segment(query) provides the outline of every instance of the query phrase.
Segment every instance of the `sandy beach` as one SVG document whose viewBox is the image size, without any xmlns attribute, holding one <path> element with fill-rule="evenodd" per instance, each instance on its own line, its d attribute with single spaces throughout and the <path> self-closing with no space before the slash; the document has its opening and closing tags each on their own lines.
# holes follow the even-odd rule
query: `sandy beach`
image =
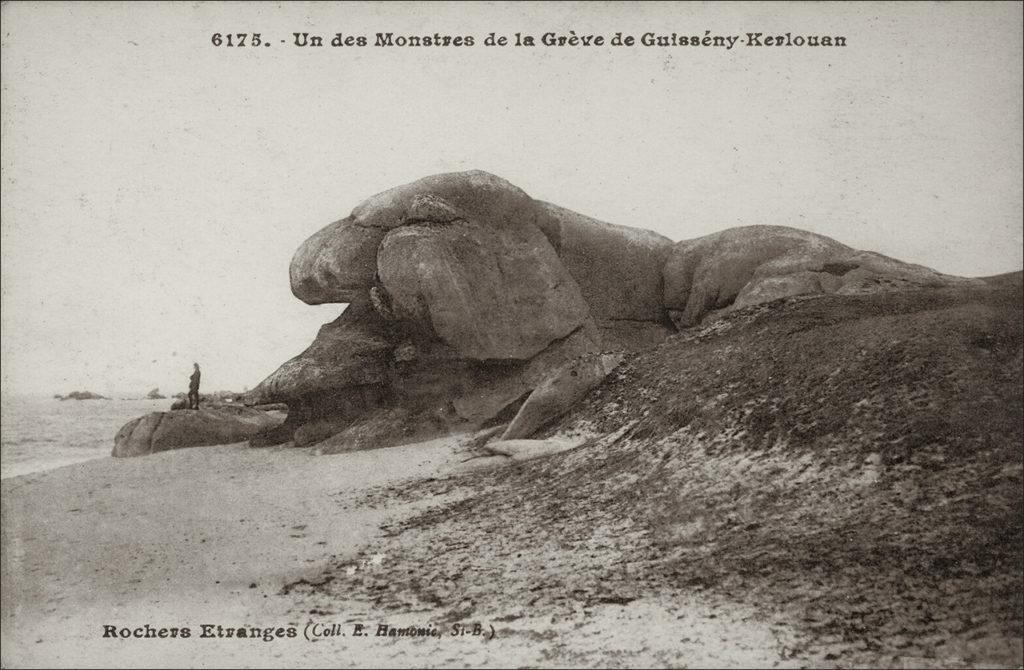
<svg viewBox="0 0 1024 670">
<path fill-rule="evenodd" d="M 103 459 L 3 481 L 3 642 L 5 667 L 199 664 L 216 644 L 216 657 L 251 665 L 275 665 L 309 645 L 249 644 L 245 641 L 103 640 L 103 624 L 122 626 L 198 626 L 202 623 L 273 626 L 306 622 L 293 607 L 293 599 L 277 595 L 285 583 L 317 574 L 331 562 L 350 554 L 376 533 L 381 519 L 396 510 L 362 508 L 341 513 L 341 504 L 363 486 L 375 486 L 433 471 L 452 455 L 447 445 L 357 453 L 327 461 L 302 450 L 251 450 L 241 444 L 170 452 L 143 459 Z"/>
<path fill-rule="evenodd" d="M 327 454 L 317 447 L 250 448 L 246 443 L 165 451 L 137 458 L 105 458 L 2 480 L 3 547 L 2 658 L 3 667 L 685 667 L 1015 667 L 1020 657 L 1020 409 L 1019 288 L 976 294 L 942 293 L 804 301 L 751 309 L 634 357 L 536 440 L 482 441 L 491 429 L 400 446 Z M 769 397 L 810 420 L 769 425 L 756 413 L 724 411 Z M 963 388 L 942 418 L 913 409 L 922 390 L 941 398 L 950 377 Z M 859 407 L 842 425 L 827 424 L 829 405 Z M 786 359 L 791 374 L 779 383 L 757 369 Z M 983 344 L 982 353 L 949 355 L 949 341 Z M 891 378 L 894 360 L 906 393 L 883 390 L 879 380 Z M 875 424 L 915 437 L 916 443 L 863 429 Z M 832 356 L 797 360 L 806 350 L 828 350 Z M 728 360 L 718 356 L 724 341 L 733 344 Z M 714 398 L 695 408 L 692 397 Z"/>
<path fill-rule="evenodd" d="M 669 656 L 702 665 L 772 665 L 785 659 L 785 632 L 739 607 L 727 612 L 698 601 L 643 600 L 605 604 L 558 617 L 541 608 L 500 622 L 478 612 L 465 621 L 469 635 L 454 635 L 444 607 L 398 612 L 363 601 L 333 598 L 328 609 L 322 596 L 305 587 L 339 566 L 379 573 L 417 569 L 394 556 L 359 557 L 361 549 L 386 534 L 382 527 L 453 499 L 452 494 L 405 502 L 387 494 L 395 485 L 449 476 L 466 456 L 461 439 L 452 438 L 411 445 L 325 457 L 303 449 L 249 449 L 243 444 L 165 452 L 148 458 L 97 460 L 3 481 L 3 667 L 205 667 L 211 659 L 235 667 L 311 666 L 532 665 L 566 664 L 581 658 L 664 663 Z M 227 627 L 296 628 L 297 636 L 269 641 L 199 637 L 203 623 Z M 191 639 L 104 639 L 104 626 L 133 629 L 150 624 L 154 629 L 190 627 Z M 393 626 L 431 626 L 441 633 L 440 637 L 413 638 L 377 637 L 376 628 L 381 622 Z M 352 637 L 356 622 L 372 632 L 363 638 Z M 341 634 L 306 640 L 306 634 L 333 631 Z M 485 627 L 484 635 L 472 636 L 473 622 Z"/>
<path fill-rule="evenodd" d="M 1024 3 L 553 3 L 3 2 L 0 198 L 0 668 L 517 667 L 1024 668 L 1024 93 Z"/>
<path fill-rule="evenodd" d="M 2 663 L 4 667 L 894 667 L 1018 667 L 1021 656 L 1021 360 L 1019 273 L 1003 288 L 798 300 L 751 308 L 630 357 L 610 378 L 532 440 L 483 440 L 502 426 L 401 446 L 328 454 L 320 447 L 224 445 L 170 450 L 135 458 L 104 458 L 2 480 Z"/>
</svg>

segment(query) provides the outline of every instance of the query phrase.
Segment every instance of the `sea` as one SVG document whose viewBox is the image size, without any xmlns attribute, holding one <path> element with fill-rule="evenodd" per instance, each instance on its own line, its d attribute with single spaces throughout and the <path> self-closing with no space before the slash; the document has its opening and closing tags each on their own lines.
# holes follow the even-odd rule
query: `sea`
<svg viewBox="0 0 1024 670">
<path fill-rule="evenodd" d="M 127 422 L 146 413 L 169 409 L 173 399 L 151 400 L 146 399 L 124 400 L 61 400 L 53 398 L 7 395 L 0 395 L 0 479 L 53 469 L 88 460 L 111 457 L 115 434 Z"/>
</svg>

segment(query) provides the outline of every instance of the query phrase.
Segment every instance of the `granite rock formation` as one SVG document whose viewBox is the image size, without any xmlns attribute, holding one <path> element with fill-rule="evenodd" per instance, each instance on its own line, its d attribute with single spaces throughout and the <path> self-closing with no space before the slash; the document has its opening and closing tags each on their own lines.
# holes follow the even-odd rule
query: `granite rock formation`
<svg viewBox="0 0 1024 670">
<path fill-rule="evenodd" d="M 579 357 L 609 348 L 644 348 L 674 332 L 661 304 L 662 269 L 672 241 L 652 232 L 607 224 L 534 199 L 499 177 L 481 172 L 436 175 L 378 194 L 356 207 L 350 216 L 324 228 L 302 244 L 291 262 L 290 277 L 293 293 L 308 304 L 347 303 L 349 308 L 335 321 L 323 327 L 311 346 L 271 375 L 245 397 L 248 403 L 286 402 L 290 408 L 287 424 L 254 440 L 258 445 L 296 438 L 304 444 L 328 434 L 365 434 L 377 422 L 369 415 L 385 408 L 401 410 L 417 435 L 463 425 L 478 425 L 504 412 L 511 414 L 552 372 Z M 344 449 L 335 439 L 328 448 Z"/>
<path fill-rule="evenodd" d="M 73 391 L 65 396 L 59 395 L 54 395 L 54 399 L 65 401 L 66 400 L 110 400 L 110 398 L 90 391 Z"/>
<path fill-rule="evenodd" d="M 147 455 L 165 450 L 233 443 L 247 440 L 259 431 L 271 428 L 280 423 L 281 419 L 269 413 L 242 406 L 226 405 L 211 409 L 154 412 L 132 420 L 123 426 L 116 434 L 112 457 L 130 457 Z"/>
<path fill-rule="evenodd" d="M 664 304 L 677 328 L 697 326 L 708 315 L 797 295 L 869 292 L 909 288 L 932 288 L 964 280 L 938 273 L 925 267 L 901 262 L 875 253 L 855 250 L 827 237 L 790 227 L 762 225 L 733 228 L 703 237 L 679 242 L 672 248 L 664 268 Z"/>
<path fill-rule="evenodd" d="M 349 305 L 337 320 L 323 326 L 309 349 L 288 361 L 244 397 L 247 404 L 287 403 L 288 421 L 252 439 L 254 446 L 294 440 L 299 445 L 322 443 L 326 451 L 342 451 L 361 445 L 382 445 L 461 427 L 473 428 L 514 420 L 503 439 L 529 437 L 540 425 L 563 412 L 609 373 L 600 352 L 641 350 L 659 344 L 670 334 L 732 309 L 796 296 L 938 286 L 960 280 L 872 253 L 854 250 L 826 237 L 782 226 L 749 226 L 677 243 L 651 231 L 605 223 L 533 198 L 509 182 L 482 171 L 433 175 L 373 196 L 356 207 L 351 214 L 314 234 L 296 251 L 289 270 L 292 292 L 307 304 L 339 303 Z M 579 379 L 551 375 L 558 370 L 586 371 Z"/>
<path fill-rule="evenodd" d="M 500 438 L 502 440 L 514 440 L 528 437 L 549 422 L 560 417 L 566 413 L 588 392 L 602 382 L 623 360 L 622 354 L 611 353 L 579 357 L 555 372 L 536 388 L 529 396 Z"/>
</svg>

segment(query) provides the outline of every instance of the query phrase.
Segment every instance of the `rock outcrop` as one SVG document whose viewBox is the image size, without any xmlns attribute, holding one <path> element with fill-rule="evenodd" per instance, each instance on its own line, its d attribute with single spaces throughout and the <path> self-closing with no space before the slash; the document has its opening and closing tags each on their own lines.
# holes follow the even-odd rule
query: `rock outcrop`
<svg viewBox="0 0 1024 670">
<path fill-rule="evenodd" d="M 664 304 L 677 328 L 696 326 L 707 315 L 787 297 L 810 294 L 873 292 L 897 289 L 935 287 L 955 282 L 970 281 L 941 274 L 922 266 L 905 263 L 874 253 L 855 250 L 827 237 L 801 230 L 782 226 L 749 226 L 729 229 L 703 237 L 679 242 L 673 247 L 664 267 Z"/>
<path fill-rule="evenodd" d="M 458 238 L 457 228 L 478 239 L 482 246 L 474 250 L 477 256 L 494 255 L 501 249 L 506 266 L 491 269 L 504 269 L 517 263 L 504 255 L 516 244 L 527 245 L 518 253 L 549 260 L 551 250 L 560 262 L 560 268 L 547 261 L 522 281 L 537 280 L 539 275 L 554 278 L 569 273 L 599 328 L 615 336 L 619 323 L 625 323 L 619 344 L 629 345 L 636 339 L 639 326 L 646 330 L 642 345 L 671 333 L 662 300 L 662 270 L 673 241 L 652 231 L 605 223 L 542 201 L 537 201 L 502 178 L 480 171 L 433 175 L 376 195 L 356 207 L 349 216 L 326 227 L 304 242 L 294 256 L 289 270 L 293 294 L 308 304 L 360 302 L 369 298 L 378 281 L 381 258 L 394 258 L 381 246 L 390 231 L 411 226 L 415 232 L 391 236 L 433 251 Z M 457 248 L 445 248 L 445 253 L 460 262 Z M 535 233 L 541 231 L 549 245 L 539 245 Z M 515 276 L 504 276 L 505 285 L 517 280 Z M 462 250 L 466 250 L 471 242 L 463 240 Z"/>
<path fill-rule="evenodd" d="M 281 419 L 269 413 L 246 407 L 226 405 L 211 409 L 154 412 L 132 420 L 123 426 L 116 434 L 112 453 L 114 457 L 142 456 L 166 450 L 224 444 L 245 441 L 261 430 L 268 429 L 280 423 Z"/>
<path fill-rule="evenodd" d="M 307 350 L 278 369 L 245 397 L 248 404 L 286 402 L 290 410 L 286 424 L 253 440 L 261 445 L 294 438 L 305 444 L 332 432 L 339 437 L 329 445 L 332 450 L 346 449 L 347 436 L 362 444 L 373 431 L 372 412 L 400 410 L 415 424 L 410 432 L 419 435 L 426 429 L 480 424 L 511 406 L 512 412 L 554 370 L 580 357 L 610 348 L 638 349 L 658 343 L 673 330 L 661 302 L 664 261 L 670 251 L 671 241 L 650 231 L 607 224 L 534 199 L 500 177 L 477 171 L 432 176 L 370 197 L 345 218 L 327 226 L 303 243 L 293 258 L 289 273 L 293 293 L 308 304 L 349 303 L 341 317 L 324 327 Z"/>
<path fill-rule="evenodd" d="M 528 220 L 532 200 L 522 191 L 499 177 L 480 171 L 433 175 L 373 196 L 356 207 L 349 216 L 326 227 L 304 242 L 294 256 L 290 268 L 291 287 L 294 295 L 308 304 L 347 303 L 364 299 L 374 282 L 378 246 L 388 230 L 409 224 L 450 222 L 457 217 L 470 219 L 491 227 L 500 227 L 510 222 Z"/>
<path fill-rule="evenodd" d="M 286 362 L 272 375 L 244 396 L 247 404 L 287 403 L 304 402 L 333 395 L 340 389 L 351 389 L 355 387 L 380 387 L 386 383 L 391 345 L 388 340 L 384 322 L 371 308 L 368 301 L 351 304 L 337 319 L 321 327 L 312 344 L 303 352 Z"/>
<path fill-rule="evenodd" d="M 110 400 L 110 398 L 99 394 L 88 391 L 73 391 L 65 396 L 55 395 L 54 398 L 64 401 L 67 400 Z"/>
<path fill-rule="evenodd" d="M 672 247 L 672 240 L 648 230 L 609 224 L 545 202 L 538 202 L 536 223 L 548 238 L 562 262 L 577 282 L 608 347 L 632 349 L 645 347 L 659 342 L 674 330 L 668 327 L 667 314 L 662 302 L 662 270 Z"/>
<path fill-rule="evenodd" d="M 502 435 L 500 440 L 515 440 L 529 437 L 546 424 L 568 412 L 574 404 L 606 378 L 623 359 L 621 354 L 614 353 L 584 356 L 572 361 L 552 374 L 532 392 Z"/>
<path fill-rule="evenodd" d="M 528 360 L 554 341 L 570 334 L 591 317 L 579 288 L 539 229 L 525 225 L 494 228 L 475 221 L 455 220 L 442 225 L 420 224 L 393 229 L 383 238 L 377 257 L 380 282 L 389 299 L 390 318 L 420 324 L 429 324 L 439 338 L 461 357 L 476 360 Z"/>
<path fill-rule="evenodd" d="M 513 420 L 503 438 L 525 437 L 568 408 L 608 374 L 611 358 L 598 356 L 600 352 L 644 349 L 659 344 L 670 334 L 723 311 L 797 295 L 882 290 L 893 287 L 940 285 L 954 278 L 871 253 L 857 251 L 828 238 L 782 226 L 751 226 L 677 243 L 648 230 L 608 224 L 536 199 L 498 176 L 476 171 L 431 176 L 375 195 L 301 244 L 289 269 L 292 292 L 308 304 L 341 303 L 349 305 L 338 319 L 322 327 L 311 347 L 283 365 L 244 397 L 247 404 L 288 403 L 288 421 L 256 436 L 252 444 L 272 444 L 294 439 L 297 444 L 323 443 L 326 451 L 342 451 L 460 427 L 477 428 L 489 422 Z M 390 431 L 382 416 L 401 425 Z"/>
</svg>

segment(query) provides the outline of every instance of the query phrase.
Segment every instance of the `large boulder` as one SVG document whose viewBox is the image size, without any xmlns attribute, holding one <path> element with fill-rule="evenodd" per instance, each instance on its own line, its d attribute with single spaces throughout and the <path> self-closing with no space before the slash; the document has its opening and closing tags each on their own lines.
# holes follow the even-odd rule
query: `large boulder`
<svg viewBox="0 0 1024 670">
<path fill-rule="evenodd" d="M 132 420 L 123 426 L 116 434 L 112 453 L 114 457 L 142 456 L 166 450 L 234 443 L 247 440 L 258 431 L 271 428 L 281 422 L 281 418 L 270 413 L 242 406 L 223 406 L 216 409 L 187 410 L 154 412 Z"/>
<path fill-rule="evenodd" d="M 308 304 L 341 303 L 366 300 L 375 275 L 377 249 L 386 231 L 380 228 L 358 225 L 350 217 L 331 224 L 316 233 L 304 242 L 295 253 L 289 269 L 291 288 L 294 295 Z"/>
<path fill-rule="evenodd" d="M 255 388 L 244 395 L 245 404 L 258 405 L 270 403 L 294 403 L 310 397 L 358 386 L 379 386 L 385 384 L 391 345 L 386 337 L 385 324 L 368 303 L 353 303 L 337 319 L 321 327 L 315 339 L 307 349 L 283 364 Z"/>
<path fill-rule="evenodd" d="M 528 438 L 543 426 L 566 413 L 584 396 L 592 389 L 601 383 L 623 360 L 622 354 L 618 353 L 589 355 L 583 356 L 558 369 L 534 389 L 500 438 L 502 440 L 515 440 L 521 438 Z"/>
<path fill-rule="evenodd" d="M 537 224 L 548 238 L 562 262 L 580 287 L 595 319 L 601 328 L 616 321 L 660 323 L 666 319 L 662 298 L 662 269 L 673 245 L 670 239 L 649 230 L 606 223 L 546 202 L 537 201 Z"/>
<path fill-rule="evenodd" d="M 486 226 L 496 227 L 528 220 L 532 201 L 524 192 L 499 177 L 480 171 L 434 175 L 379 193 L 357 206 L 348 217 L 331 224 L 313 235 L 299 247 L 290 264 L 290 282 L 294 295 L 308 304 L 345 303 L 365 299 L 374 279 L 378 246 L 387 231 L 399 226 L 427 221 L 451 220 L 450 212 L 455 210 Z"/>
<path fill-rule="evenodd" d="M 897 287 L 934 286 L 955 280 L 930 270 L 850 248 L 823 236 L 775 225 L 739 228 L 676 244 L 652 231 L 609 224 L 533 198 L 505 180 L 481 171 L 433 175 L 372 196 L 304 242 L 291 260 L 290 277 L 293 294 L 309 304 L 346 303 L 350 305 L 336 321 L 324 325 L 308 349 L 279 368 L 245 397 L 248 404 L 288 403 L 286 423 L 261 432 L 251 443 L 324 444 L 327 450 L 342 450 L 453 429 L 470 428 L 512 420 L 505 438 L 524 437 L 568 408 L 607 374 L 609 361 L 598 352 L 644 349 L 659 344 L 668 334 L 723 311 L 797 295 L 885 290 Z"/>
<path fill-rule="evenodd" d="M 465 358 L 477 360 L 527 360 L 545 348 L 553 341 L 568 335 L 590 318 L 588 308 L 573 277 L 565 270 L 546 237 L 531 225 L 494 227 L 475 221 L 458 220 L 440 225 L 412 225 L 393 230 L 385 236 L 378 253 L 378 272 L 394 318 L 430 325 L 437 336 Z"/>
<path fill-rule="evenodd" d="M 447 212 L 457 212 L 462 216 L 492 227 L 516 225 L 528 220 L 533 213 L 533 200 L 523 191 L 500 177 L 483 171 L 472 171 L 431 175 L 372 196 L 354 208 L 350 217 L 358 225 L 389 229 L 408 224 L 429 221 L 450 220 L 454 217 Z"/>
<path fill-rule="evenodd" d="M 286 363 L 245 396 L 246 403 L 287 402 L 289 411 L 287 422 L 254 438 L 252 444 L 311 443 L 338 432 L 341 444 L 359 443 L 379 429 L 374 413 L 401 413 L 415 434 L 480 424 L 500 413 L 512 412 L 554 370 L 577 358 L 609 348 L 644 348 L 658 343 L 672 330 L 661 302 L 661 269 L 672 242 L 652 232 L 607 224 L 534 199 L 507 181 L 483 171 L 433 175 L 377 194 L 354 208 L 349 216 L 322 229 L 303 243 L 292 259 L 290 277 L 293 294 L 308 303 L 351 303 L 340 318 L 322 328 L 308 349 Z"/>
<path fill-rule="evenodd" d="M 241 398 L 245 405 L 252 406 L 283 404 L 289 408 L 287 418 L 283 424 L 260 430 L 250 441 L 251 446 L 266 446 L 283 443 L 293 439 L 297 430 L 310 423 L 303 434 L 310 435 L 323 431 L 323 426 L 351 420 L 387 402 L 392 392 L 393 343 L 388 339 L 384 322 L 368 301 L 352 304 L 335 320 L 321 327 L 314 342 L 303 352 L 282 364 L 277 370 Z"/>
<path fill-rule="evenodd" d="M 418 415 L 403 407 L 395 407 L 380 410 L 348 424 L 318 443 L 320 453 L 331 454 L 388 447 L 428 439 L 446 431 L 447 425 L 443 417 L 433 417 Z"/>
<path fill-rule="evenodd" d="M 520 402 L 549 377 L 552 372 L 569 362 L 599 350 L 601 345 L 599 332 L 592 322 L 588 322 L 567 337 L 556 341 L 527 361 L 506 364 L 502 363 L 482 364 L 473 366 L 466 377 L 467 382 L 452 395 L 451 404 L 456 415 L 471 424 L 478 425 Z"/>
<path fill-rule="evenodd" d="M 658 344 L 673 331 L 663 304 L 662 270 L 673 244 L 668 238 L 648 230 L 606 223 L 546 202 L 536 201 L 536 224 L 547 236 L 569 273 L 575 278 L 590 309 L 606 349 L 640 350 Z"/>
<path fill-rule="evenodd" d="M 553 412 L 562 412 L 590 387 L 591 377 L 553 386 L 550 373 L 601 351 L 641 349 L 657 345 L 675 329 L 693 326 L 709 315 L 792 296 L 939 285 L 959 280 L 876 254 L 856 250 L 822 236 L 783 226 L 749 226 L 677 243 L 648 230 L 608 224 L 532 197 L 496 175 L 474 171 L 434 175 L 379 193 L 355 207 L 349 215 L 311 236 L 296 253 L 289 271 L 294 294 L 308 303 L 351 303 L 341 318 L 323 327 L 310 348 L 281 367 L 247 396 L 250 403 L 287 402 L 290 418 L 266 440 L 294 439 L 304 443 L 344 431 L 343 444 L 361 443 L 381 430 L 374 412 L 406 415 L 413 431 L 444 425 L 481 425 L 500 416 L 506 421 L 526 402 L 508 437 L 527 435 Z"/>
<path fill-rule="evenodd" d="M 389 273 L 388 292 L 416 293 L 410 282 L 432 273 L 428 282 L 435 289 L 444 287 L 443 275 L 429 268 L 400 268 L 400 278 L 380 266 L 381 261 L 402 254 L 443 251 L 464 280 L 472 271 L 486 266 L 493 273 L 506 269 L 493 262 L 498 257 L 507 266 L 524 267 L 531 258 L 544 262 L 518 280 L 525 284 L 519 295 L 535 302 L 551 297 L 553 307 L 568 301 L 573 290 L 557 278 L 567 275 L 572 279 L 608 347 L 638 349 L 658 343 L 672 331 L 662 301 L 662 268 L 673 242 L 648 230 L 605 223 L 533 198 L 504 179 L 481 171 L 433 175 L 377 194 L 355 207 L 349 216 L 318 231 L 301 245 L 290 264 L 291 291 L 308 304 L 361 302 L 370 299 L 379 305 L 388 298 L 376 279 Z M 541 280 L 558 282 L 558 295 L 524 293 L 525 289 L 544 286 Z M 465 261 L 458 255 L 470 249 L 468 240 L 457 243 L 466 230 L 480 244 Z M 551 254 L 540 246 L 535 230 L 540 229 L 562 266 L 551 263 Z M 495 306 L 490 312 L 512 322 L 515 312 Z M 574 306 L 560 322 L 573 319 L 579 310 Z M 479 289 L 475 298 L 483 298 L 489 292 Z M 431 310 L 416 307 L 420 317 Z M 517 281 L 515 276 L 505 275 L 503 281 Z M 514 257 L 507 252 L 518 247 Z M 442 319 L 442 328 L 451 321 Z M 436 303 L 433 311 L 444 308 Z"/>
<path fill-rule="evenodd" d="M 729 229 L 697 239 L 681 241 L 673 247 L 664 267 L 664 304 L 677 328 L 696 326 L 705 316 L 746 306 L 799 295 L 822 293 L 848 293 L 918 287 L 940 286 L 960 279 L 941 274 L 922 266 L 905 263 L 874 253 L 855 250 L 827 237 L 801 230 L 782 226 L 749 226 Z"/>
</svg>

